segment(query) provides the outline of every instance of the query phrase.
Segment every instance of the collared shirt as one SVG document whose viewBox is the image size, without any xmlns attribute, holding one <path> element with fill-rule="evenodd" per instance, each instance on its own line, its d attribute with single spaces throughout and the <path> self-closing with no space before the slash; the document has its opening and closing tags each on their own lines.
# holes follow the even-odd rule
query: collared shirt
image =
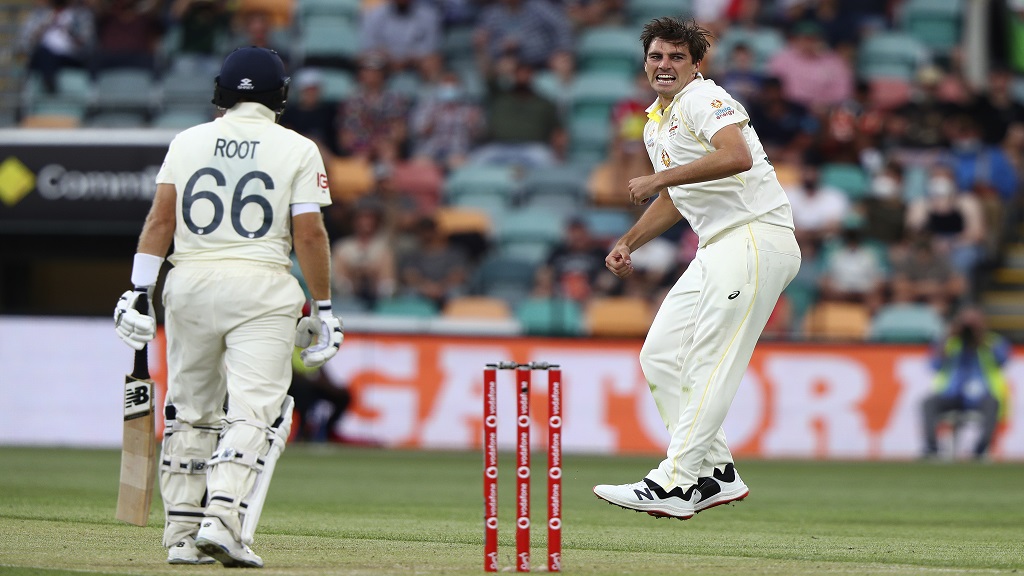
<svg viewBox="0 0 1024 576">
<path fill-rule="evenodd" d="M 494 3 L 483 10 L 478 21 L 478 30 L 486 31 L 488 38 L 488 48 L 496 59 L 505 53 L 507 43 L 514 43 L 516 52 L 522 61 L 534 66 L 544 65 L 555 52 L 572 50 L 572 30 L 564 9 L 559 5 L 541 0 L 525 0 L 514 9 L 503 3 Z"/>
<path fill-rule="evenodd" d="M 420 58 L 439 51 L 442 37 L 442 22 L 440 13 L 432 5 L 422 2 L 413 2 L 408 11 L 402 14 L 392 3 L 385 3 L 369 10 L 362 21 L 360 32 L 361 49 L 365 52 L 381 51 L 394 59 Z"/>
<path fill-rule="evenodd" d="M 273 111 L 260 104 L 244 101 L 231 109 L 222 117 L 183 131 L 174 138 L 156 179 L 157 184 L 173 184 L 176 188 L 176 224 L 172 262 L 238 259 L 289 265 L 291 248 L 291 205 L 309 203 L 325 206 L 331 203 L 325 168 L 318 149 L 312 141 L 275 123 Z"/>
<path fill-rule="evenodd" d="M 649 119 L 644 130 L 644 142 L 655 170 L 660 172 L 695 161 L 716 150 L 710 141 L 719 129 L 732 124 L 738 125 L 750 150 L 754 164 L 748 171 L 718 180 L 668 187 L 669 194 L 674 204 L 696 233 L 701 247 L 722 231 L 756 220 L 794 229 L 791 206 L 754 129 L 749 124 L 749 117 L 744 107 L 719 86 L 699 75 L 685 86 L 666 109 L 662 109 L 658 100 L 647 109 Z"/>
</svg>

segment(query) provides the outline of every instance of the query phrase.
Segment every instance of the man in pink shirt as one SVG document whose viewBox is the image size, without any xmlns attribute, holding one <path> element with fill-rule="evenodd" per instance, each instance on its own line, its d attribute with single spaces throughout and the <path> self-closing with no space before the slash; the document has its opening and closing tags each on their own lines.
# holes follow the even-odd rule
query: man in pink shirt
<svg viewBox="0 0 1024 576">
<path fill-rule="evenodd" d="M 851 97 L 853 86 L 853 73 L 846 61 L 825 43 L 819 26 L 812 22 L 802 22 L 796 26 L 786 48 L 777 53 L 770 61 L 768 67 L 770 75 L 778 77 L 782 83 L 784 93 L 787 99 L 805 106 L 816 112 L 820 112 L 822 108 L 838 104 Z"/>
</svg>

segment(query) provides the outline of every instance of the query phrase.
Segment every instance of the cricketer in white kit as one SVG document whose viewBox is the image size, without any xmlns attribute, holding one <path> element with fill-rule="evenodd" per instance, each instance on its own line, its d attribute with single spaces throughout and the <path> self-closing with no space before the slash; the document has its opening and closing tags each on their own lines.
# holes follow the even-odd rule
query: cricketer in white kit
<svg viewBox="0 0 1024 576">
<path fill-rule="evenodd" d="M 689 20 L 657 18 L 646 25 L 641 35 L 645 58 L 645 71 L 659 98 L 649 109 L 643 137 L 656 173 L 629 181 L 630 200 L 639 205 L 655 198 L 635 225 L 617 242 L 606 258 L 606 267 L 621 278 L 632 273 L 630 253 L 685 218 L 700 238 L 696 257 L 666 296 L 653 321 L 640 354 L 640 363 L 660 414 L 671 436 L 666 458 L 641 481 L 633 484 L 595 486 L 595 495 L 614 504 L 658 516 L 688 519 L 701 510 L 745 498 L 749 490 L 737 474 L 722 426 L 759 337 L 782 292 L 797 273 L 801 262 L 789 203 L 743 106 L 713 82 L 703 78 L 698 69 L 709 47 L 708 32 Z"/>
<path fill-rule="evenodd" d="M 159 476 L 165 512 L 164 546 L 169 549 L 168 562 L 178 564 L 220 562 L 229 567 L 263 567 L 262 559 L 249 548 L 274 466 L 290 431 L 292 403 L 286 394 L 291 380 L 291 358 L 296 344 L 304 348 L 301 355 L 307 366 L 319 366 L 335 355 L 343 339 L 341 322 L 330 311 L 329 244 L 320 209 L 331 201 L 321 153 L 312 141 L 275 123 L 285 104 L 289 80 L 279 57 L 270 50 L 248 46 L 229 53 L 215 82 L 213 103 L 227 111 L 221 118 L 183 131 L 173 139 L 157 179 L 157 191 L 140 238 L 132 274 L 134 289 L 123 294 L 115 312 L 118 334 L 137 350 L 155 334 L 155 320 L 133 309 L 138 295 L 152 288 L 173 239 L 174 248 L 163 292 L 167 346 L 168 389 L 165 406 L 166 421 Z M 306 295 L 290 271 L 292 244 L 317 311 L 298 322 Z"/>
</svg>

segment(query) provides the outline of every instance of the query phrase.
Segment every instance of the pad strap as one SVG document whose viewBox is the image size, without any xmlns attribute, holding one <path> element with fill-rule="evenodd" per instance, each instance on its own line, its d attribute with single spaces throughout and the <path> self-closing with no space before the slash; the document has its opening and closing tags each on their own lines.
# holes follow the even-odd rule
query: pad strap
<svg viewBox="0 0 1024 576">
<path fill-rule="evenodd" d="M 237 451 L 233 448 L 227 447 L 214 454 L 207 464 L 212 465 L 227 463 L 233 463 L 247 466 L 259 472 L 263 470 L 264 462 L 262 455 L 255 451 L 243 453 Z"/>
<path fill-rule="evenodd" d="M 161 460 L 160 466 L 161 470 L 169 473 L 205 475 L 210 462 L 205 459 L 197 458 L 192 459 L 169 456 L 164 456 Z"/>
</svg>

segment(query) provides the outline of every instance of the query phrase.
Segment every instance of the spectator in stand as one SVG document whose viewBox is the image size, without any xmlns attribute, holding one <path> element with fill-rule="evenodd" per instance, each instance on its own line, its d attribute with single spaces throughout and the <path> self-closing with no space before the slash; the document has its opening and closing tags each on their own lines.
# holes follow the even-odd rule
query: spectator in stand
<svg viewBox="0 0 1024 576">
<path fill-rule="evenodd" d="M 937 430 L 943 414 L 951 412 L 978 411 L 982 418 L 981 433 L 973 449 L 973 456 L 976 460 L 985 458 L 991 445 L 999 421 L 1008 401 L 1006 380 L 1002 370 L 1011 355 L 1011 345 L 1005 338 L 988 329 L 983 312 L 975 307 L 968 307 L 958 313 L 944 340 L 932 348 L 931 365 L 935 372 L 935 392 L 924 399 L 922 409 L 925 443 L 925 458 L 935 458 L 938 454 Z"/>
<path fill-rule="evenodd" d="M 925 67 L 918 74 L 910 102 L 898 108 L 886 117 L 882 140 L 885 148 L 896 149 L 939 148 L 947 145 L 944 123 L 960 109 L 957 105 L 942 100 L 939 96 L 939 86 L 942 79 L 942 71 L 934 67 Z"/>
<path fill-rule="evenodd" d="M 382 213 L 378 206 L 366 203 L 357 206 L 355 210 L 352 234 L 334 243 L 332 247 L 332 270 L 335 292 L 340 298 L 356 300 L 371 310 L 378 300 L 390 298 L 396 292 L 396 268 L 395 257 L 388 236 L 382 228 Z"/>
<path fill-rule="evenodd" d="M 155 53 L 162 37 L 164 28 L 158 12 L 160 4 L 152 0 L 94 0 L 94 10 L 96 25 L 96 44 L 93 59 L 93 70 L 98 71 L 117 68 L 137 68 L 152 72 L 156 71 Z"/>
<path fill-rule="evenodd" d="M 879 249 L 865 243 L 863 235 L 863 225 L 860 217 L 850 217 L 845 220 L 840 238 L 834 246 L 826 247 L 820 283 L 819 298 L 823 301 L 853 302 L 864 305 L 873 315 L 884 302 L 886 283 L 886 271 L 884 259 Z"/>
<path fill-rule="evenodd" d="M 854 75 L 848 63 L 825 44 L 820 26 L 809 20 L 796 25 L 787 46 L 771 58 L 768 67 L 769 72 L 780 79 L 786 99 L 803 105 L 815 113 L 822 113 L 830 107 L 850 98 L 853 91 Z"/>
<path fill-rule="evenodd" d="M 578 219 L 572 219 L 566 225 L 564 241 L 552 248 L 544 264 L 537 269 L 536 284 L 540 286 L 550 286 L 554 295 L 585 303 L 589 298 L 606 293 L 610 287 L 603 273 L 604 267 L 604 247 L 598 246 L 585 221 Z"/>
<path fill-rule="evenodd" d="M 413 250 L 401 256 L 399 267 L 401 293 L 423 297 L 433 303 L 440 310 L 450 298 L 461 295 L 464 291 L 469 269 L 465 255 L 459 250 L 450 245 L 447 237 L 439 230 L 436 220 L 430 216 L 425 216 L 416 225 L 418 244 Z"/>
<path fill-rule="evenodd" d="M 281 125 L 296 131 L 317 143 L 322 155 L 330 157 L 338 154 L 337 133 L 335 127 L 337 107 L 322 100 L 322 73 L 316 68 L 305 68 L 296 73 L 292 82 L 289 100 L 280 121 Z"/>
<path fill-rule="evenodd" d="M 533 87 L 533 67 L 512 57 L 505 57 L 497 64 L 493 75 L 488 78 L 488 96 L 486 102 L 486 124 L 485 143 L 471 155 L 470 162 L 477 164 L 493 164 L 526 166 L 530 167 L 555 165 L 564 155 L 567 140 L 556 104 L 536 93 Z"/>
<path fill-rule="evenodd" d="M 769 77 L 764 80 L 760 94 L 750 105 L 751 124 L 756 126 L 767 155 L 773 162 L 784 163 L 796 163 L 810 149 L 816 138 L 820 128 L 819 122 L 804 106 L 787 100 L 783 94 L 781 81 L 777 78 Z"/>
<path fill-rule="evenodd" d="M 765 80 L 764 75 L 755 69 L 755 56 L 751 48 L 746 43 L 737 43 L 729 54 L 728 66 L 720 76 L 718 83 L 728 92 L 748 108 L 759 99 L 761 90 Z"/>
<path fill-rule="evenodd" d="M 1017 123 L 1024 122 L 1024 106 L 1016 100 L 1012 91 L 1013 73 L 1005 68 L 995 68 L 989 73 L 987 89 L 984 93 L 977 96 L 972 111 L 972 116 L 979 123 L 983 142 L 988 145 L 1000 145 L 1005 138 L 1008 126 Z"/>
<path fill-rule="evenodd" d="M 497 61 L 506 56 L 514 56 L 530 68 L 537 69 L 547 68 L 552 56 L 559 52 L 569 52 L 573 51 L 571 23 L 563 7 L 559 4 L 538 0 L 499 0 L 485 7 L 480 15 L 475 32 L 474 43 L 478 56 L 482 58 L 482 72 L 488 73 L 486 61 Z"/>
<path fill-rule="evenodd" d="M 440 52 L 442 35 L 442 17 L 436 8 L 428 2 L 412 0 L 387 0 L 365 11 L 360 24 L 360 44 L 362 52 L 379 54 L 386 57 L 393 71 L 406 70 L 417 71 L 422 59 Z"/>
<path fill-rule="evenodd" d="M 345 442 L 338 429 L 338 424 L 352 403 L 352 393 L 347 385 L 338 386 L 331 382 L 320 368 L 308 368 L 302 363 L 297 349 L 292 359 L 293 376 L 288 393 L 295 401 L 294 413 L 299 419 L 294 425 L 296 441 L 318 441 Z M 327 413 L 321 412 L 326 407 Z"/>
<path fill-rule="evenodd" d="M 18 42 L 20 49 L 28 55 L 28 71 L 39 73 L 46 93 L 54 93 L 57 89 L 56 81 L 57 73 L 65 67 L 85 68 L 94 40 L 94 21 L 92 11 L 71 0 L 49 0 L 42 5 L 32 10 L 20 28 Z"/>
<path fill-rule="evenodd" d="M 885 115 L 872 102 L 870 85 L 864 81 L 857 81 L 852 97 L 830 108 L 827 112 L 822 133 L 822 138 L 818 148 L 822 156 L 830 162 L 858 163 L 864 150 L 871 147 L 876 136 L 881 133 Z"/>
<path fill-rule="evenodd" d="M 997 146 L 988 145 L 983 142 L 977 121 L 969 115 L 962 115 L 952 120 L 947 126 L 951 145 L 950 160 L 956 175 L 956 183 L 960 190 L 973 190 L 978 183 L 985 183 L 995 188 L 1006 205 L 1010 207 L 1015 201 L 1019 180 L 1016 170 L 1002 149 Z"/>
<path fill-rule="evenodd" d="M 626 19 L 625 10 L 625 3 L 629 0 L 566 0 L 564 4 L 567 15 L 576 30 L 598 26 L 618 26 L 624 24 Z"/>
<path fill-rule="evenodd" d="M 839 231 L 843 220 L 849 209 L 849 200 L 844 192 L 831 186 L 821 184 L 818 165 L 812 161 L 807 161 L 800 167 L 801 181 L 794 185 L 789 185 L 784 188 L 791 204 L 798 240 L 819 243 L 836 235 Z"/>
<path fill-rule="evenodd" d="M 865 234 L 866 238 L 880 242 L 885 245 L 896 245 L 905 238 L 905 222 L 907 208 L 903 198 L 903 167 L 899 164 L 891 160 L 872 178 L 868 197 L 864 200 Z"/>
<path fill-rule="evenodd" d="M 362 157 L 372 162 L 393 162 L 402 157 L 407 143 L 407 129 L 409 118 L 409 105 L 404 97 L 386 87 L 387 72 L 385 58 L 376 54 L 368 54 L 361 59 L 357 77 L 358 87 L 355 93 L 339 105 L 339 130 L 338 143 L 342 154 Z"/>
<path fill-rule="evenodd" d="M 474 143 L 484 130 L 483 113 L 479 106 L 467 98 L 457 75 L 453 73 L 447 73 L 441 83 L 414 110 L 412 116 L 412 140 L 414 157 L 431 161 L 449 171 L 456 169 L 464 163 Z"/>
<path fill-rule="evenodd" d="M 255 46 L 269 49 L 275 51 L 285 64 L 287 70 L 289 65 L 289 53 L 288 46 L 279 44 L 277 40 L 273 35 L 276 27 L 272 13 L 264 9 L 252 8 L 236 13 L 237 29 L 236 37 L 232 42 L 237 46 Z"/>
<path fill-rule="evenodd" d="M 180 40 L 175 50 L 174 66 L 182 65 L 182 60 L 188 61 L 188 65 L 195 66 L 197 75 L 215 75 L 219 64 L 218 43 L 220 39 L 229 35 L 232 17 L 232 12 L 227 6 L 227 0 L 174 0 L 170 10 L 170 22 L 179 29 Z"/>
<path fill-rule="evenodd" d="M 951 265 L 948 258 L 936 252 L 931 238 L 923 233 L 911 236 L 906 250 L 894 250 L 891 262 L 891 302 L 896 303 L 928 303 L 941 315 L 946 315 L 965 292 L 964 280 Z"/>
<path fill-rule="evenodd" d="M 972 190 L 958 191 L 952 172 L 948 167 L 940 165 L 933 168 L 929 179 L 927 196 L 912 203 L 907 211 L 907 227 L 914 232 L 924 232 L 932 238 L 935 250 L 947 258 L 956 272 L 972 285 L 976 268 L 984 258 L 985 240 L 985 223 L 981 205 Z"/>
</svg>

